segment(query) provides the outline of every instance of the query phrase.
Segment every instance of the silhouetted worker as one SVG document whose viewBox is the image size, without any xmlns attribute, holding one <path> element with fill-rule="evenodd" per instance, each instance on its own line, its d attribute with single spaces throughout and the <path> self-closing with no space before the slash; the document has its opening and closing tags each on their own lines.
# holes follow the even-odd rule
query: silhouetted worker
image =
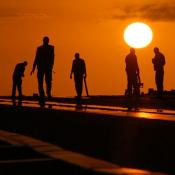
<svg viewBox="0 0 175 175">
<path fill-rule="evenodd" d="M 45 92 L 43 86 L 43 82 L 45 77 L 46 87 L 46 93 L 49 99 L 50 97 L 51 99 L 51 95 L 52 77 L 52 71 L 54 63 L 54 46 L 50 45 L 49 44 L 49 39 L 46 35 L 43 39 L 43 45 L 39 46 L 37 49 L 35 59 L 33 64 L 33 68 L 31 72 L 31 74 L 33 74 L 35 70 L 35 69 L 37 65 L 37 70 L 38 70 L 37 74 L 38 82 L 38 88 L 40 97 L 45 97 Z"/>
<path fill-rule="evenodd" d="M 16 95 L 16 87 L 18 90 L 19 99 L 23 98 L 22 97 L 22 77 L 24 77 L 24 75 L 25 67 L 26 67 L 28 63 L 25 61 L 21 63 L 18 63 L 15 67 L 13 74 L 13 79 L 12 94 L 12 98 L 14 99 Z"/>
<path fill-rule="evenodd" d="M 164 72 L 165 58 L 163 54 L 159 51 L 159 48 L 155 47 L 154 50 L 155 56 L 152 60 L 153 66 L 154 64 L 155 76 L 155 80 L 157 88 L 157 95 L 158 97 L 162 97 L 164 88 L 163 87 Z"/>
<path fill-rule="evenodd" d="M 83 83 L 83 78 L 86 78 L 87 74 L 86 73 L 86 68 L 85 61 L 81 58 L 80 57 L 79 53 L 75 53 L 75 59 L 73 60 L 71 72 L 70 77 L 72 80 L 72 74 L 74 74 L 75 87 L 77 95 L 77 99 L 78 101 L 81 100 L 82 95 Z"/>
<path fill-rule="evenodd" d="M 130 53 L 126 56 L 125 61 L 126 65 L 127 81 L 127 86 L 126 95 L 129 96 L 136 95 L 136 96 L 140 95 L 139 93 L 139 89 L 140 87 L 138 83 L 139 69 L 139 68 L 136 55 L 135 54 L 135 49 L 131 48 L 130 49 Z"/>
</svg>

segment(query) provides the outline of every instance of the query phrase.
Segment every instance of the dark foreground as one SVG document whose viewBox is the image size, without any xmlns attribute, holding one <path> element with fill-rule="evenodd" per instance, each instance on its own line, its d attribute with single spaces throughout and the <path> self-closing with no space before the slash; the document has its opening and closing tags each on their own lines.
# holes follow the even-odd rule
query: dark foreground
<svg viewBox="0 0 175 175">
<path fill-rule="evenodd" d="M 175 125 L 174 114 L 169 115 L 161 114 L 155 114 L 135 112 L 124 112 L 113 114 L 90 112 L 92 111 L 76 110 L 55 109 L 21 106 L 13 107 L 10 105 L 4 105 L 0 104 L 0 111 L 1 116 L 0 123 L 0 129 L 14 133 L 18 133 L 27 136 L 44 141 L 44 142 L 60 146 L 61 148 L 88 156 L 120 166 L 130 168 L 148 170 L 154 172 L 161 172 L 169 174 L 175 174 L 175 141 L 174 137 L 175 129 Z M 55 171 L 62 172 L 62 174 L 94 174 L 103 173 L 101 172 L 95 172 L 90 169 L 86 171 L 79 166 L 73 166 L 70 163 L 70 168 L 66 169 L 67 165 L 65 161 L 51 160 L 44 160 L 39 166 L 35 163 L 31 164 L 35 169 L 42 172 L 48 168 L 49 171 L 56 169 Z M 29 164 L 24 163 L 23 166 L 25 170 L 30 169 Z M 146 172 L 133 173 L 131 170 L 130 174 L 146 174 Z M 6 166 L 0 166 L 0 169 L 10 167 L 7 163 Z M 16 167 L 21 169 L 21 165 Z M 44 155 L 36 155 L 41 157 Z M 64 173 L 63 168 L 66 170 Z M 129 171 L 128 172 L 124 174 L 129 174 Z"/>
</svg>

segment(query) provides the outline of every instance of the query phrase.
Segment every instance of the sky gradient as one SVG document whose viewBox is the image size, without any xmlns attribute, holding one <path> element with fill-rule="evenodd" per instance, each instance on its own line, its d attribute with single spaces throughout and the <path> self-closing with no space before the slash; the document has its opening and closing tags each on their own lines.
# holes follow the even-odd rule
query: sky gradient
<svg viewBox="0 0 175 175">
<path fill-rule="evenodd" d="M 145 48 L 140 49 L 136 49 L 136 53 L 140 69 L 141 79 L 145 85 L 142 91 L 147 92 L 147 88 L 155 88 L 153 64 L 152 66 L 151 60 L 154 56 L 153 49 L 155 46 L 159 47 L 161 52 L 165 55 L 166 60 L 165 71 L 165 79 L 164 84 L 166 90 L 175 89 L 175 81 L 173 77 L 175 64 L 175 49 L 174 42 L 175 34 L 174 30 L 175 26 L 175 0 L 170 0 L 167 2 L 164 0 L 154 0 L 154 2 L 150 0 L 136 0 L 131 2 L 130 0 L 106 0 L 102 1 L 98 0 L 93 1 L 87 0 L 66 0 L 62 1 L 52 0 L 48 1 L 38 0 L 7 0 L 0 3 L 0 36 L 1 40 L 0 47 L 0 79 L 1 83 L 0 88 L 0 95 L 11 95 L 12 75 L 14 68 L 17 63 L 25 60 L 29 63 L 26 69 L 25 76 L 23 80 L 23 91 L 25 95 L 31 95 L 37 92 L 37 85 L 36 72 L 32 77 L 30 74 L 37 47 L 42 44 L 42 38 L 46 35 L 50 37 L 50 44 L 55 45 L 55 61 L 53 79 L 53 96 L 70 96 L 75 95 L 73 80 L 69 79 L 70 70 L 75 51 L 79 52 L 81 57 L 85 59 L 87 68 L 87 81 L 90 95 L 117 95 L 124 94 L 127 83 L 125 69 L 125 57 L 129 51 L 128 45 L 124 42 L 123 35 L 124 30 L 129 23 L 138 21 L 147 23 L 153 30 L 153 40 L 151 44 Z"/>
</svg>

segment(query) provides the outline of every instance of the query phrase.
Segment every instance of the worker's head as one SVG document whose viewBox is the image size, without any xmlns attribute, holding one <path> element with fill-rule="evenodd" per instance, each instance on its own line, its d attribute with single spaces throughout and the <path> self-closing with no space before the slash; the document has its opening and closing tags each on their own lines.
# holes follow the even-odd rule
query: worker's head
<svg viewBox="0 0 175 175">
<path fill-rule="evenodd" d="M 75 53 L 75 58 L 78 59 L 80 58 L 80 54 L 79 53 Z"/>
<path fill-rule="evenodd" d="M 25 61 L 23 63 L 26 67 L 28 63 L 29 62 Z"/>
<path fill-rule="evenodd" d="M 134 48 L 130 48 L 130 52 L 131 54 L 135 54 L 135 49 Z"/>
<path fill-rule="evenodd" d="M 159 53 L 159 48 L 157 47 L 154 48 L 154 52 L 155 54 Z"/>
<path fill-rule="evenodd" d="M 47 45 L 49 42 L 49 37 L 45 36 L 43 39 L 43 44 Z"/>
</svg>

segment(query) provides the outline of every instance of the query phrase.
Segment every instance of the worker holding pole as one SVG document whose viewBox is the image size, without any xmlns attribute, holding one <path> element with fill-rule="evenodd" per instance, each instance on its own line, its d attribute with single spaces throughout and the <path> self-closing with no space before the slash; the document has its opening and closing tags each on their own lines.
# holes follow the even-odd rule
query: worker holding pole
<svg viewBox="0 0 175 175">
<path fill-rule="evenodd" d="M 75 57 L 72 64 L 72 67 L 70 75 L 70 79 L 72 79 L 72 73 L 74 76 L 75 88 L 77 95 L 77 100 L 78 104 L 79 102 L 81 103 L 82 94 L 83 86 L 83 80 L 84 78 L 85 87 L 87 95 L 88 97 L 89 93 L 88 95 L 88 90 L 86 82 L 87 73 L 86 72 L 86 65 L 84 59 L 80 58 L 80 54 L 79 53 L 75 53 Z"/>
</svg>

